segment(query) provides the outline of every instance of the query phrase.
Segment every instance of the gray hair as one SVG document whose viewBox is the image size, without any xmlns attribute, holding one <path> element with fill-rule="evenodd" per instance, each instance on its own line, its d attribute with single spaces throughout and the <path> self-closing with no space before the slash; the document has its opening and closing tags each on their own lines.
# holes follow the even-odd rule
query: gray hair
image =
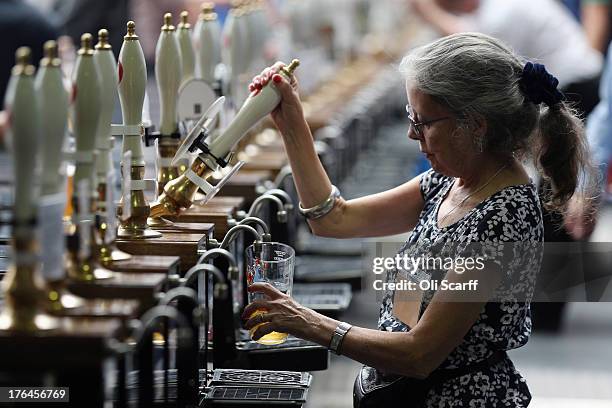
<svg viewBox="0 0 612 408">
<path fill-rule="evenodd" d="M 475 146 L 486 152 L 532 154 L 543 177 L 551 182 L 552 188 L 546 204 L 551 209 L 562 209 L 577 187 L 577 180 L 580 174 L 592 173 L 583 125 L 569 105 L 563 101 L 550 108 L 543 108 L 531 102 L 521 90 L 520 83 L 525 61 L 498 39 L 479 33 L 461 33 L 448 36 L 416 49 L 403 59 L 400 65 L 400 72 L 405 76 L 408 86 L 423 92 L 448 109 L 457 119 L 458 127 L 469 130 L 477 118 L 484 118 L 487 124 L 487 131 L 483 140 L 474 140 Z"/>
<path fill-rule="evenodd" d="M 539 109 L 533 104 L 529 102 L 519 88 L 519 82 L 524 64 L 511 50 L 498 40 L 486 35 L 477 33 L 463 33 L 445 37 L 425 46 L 416 49 L 403 59 L 400 68 L 409 85 L 428 95 L 447 108 L 457 117 L 459 126 L 469 128 L 471 122 L 479 115 L 487 121 L 487 132 L 483 141 L 475 140 L 475 144 L 483 150 L 499 152 L 511 152 L 526 148 L 528 138 L 536 127 Z"/>
</svg>

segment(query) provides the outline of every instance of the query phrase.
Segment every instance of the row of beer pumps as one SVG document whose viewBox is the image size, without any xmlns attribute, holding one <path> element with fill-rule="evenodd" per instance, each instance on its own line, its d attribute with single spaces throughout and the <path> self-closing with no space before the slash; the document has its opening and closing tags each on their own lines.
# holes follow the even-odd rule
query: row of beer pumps
<svg viewBox="0 0 612 408">
<path fill-rule="evenodd" d="M 143 109 L 147 79 L 146 64 L 134 23 L 130 20 L 117 63 L 108 40 L 108 31 L 100 30 L 95 48 L 91 34 L 83 34 L 71 81 L 70 93 L 64 87 L 57 45 L 53 40 L 44 45 L 45 56 L 36 75 L 30 60 L 31 52 L 26 46 L 19 49 L 5 99 L 9 120 L 8 138 L 11 146 L 15 172 L 15 209 L 13 223 L 13 262 L 5 280 L 6 306 L 0 319 L 0 328 L 23 330 L 53 328 L 53 319 L 39 310 L 37 299 L 44 298 L 54 304 L 51 309 L 75 306 L 80 300 L 61 291 L 66 277 L 83 281 L 94 281 L 111 278 L 114 273 L 101 266 L 107 262 L 127 259 L 131 256 L 113 247 L 114 234 L 125 239 L 146 239 L 162 235 L 149 226 L 169 222 L 159 217 L 177 215 L 192 204 L 198 188 L 204 195 L 203 203 L 210 199 L 242 165 L 231 166 L 232 150 L 250 129 L 279 104 L 280 96 L 272 82 L 257 95 L 250 95 L 228 126 L 223 129 L 217 116 L 225 107 L 225 97 L 215 98 L 221 87 L 200 78 L 197 72 L 211 74 L 214 63 L 202 57 L 204 44 L 208 42 L 210 55 L 217 55 L 219 27 L 211 5 L 206 4 L 196 27 L 199 51 L 191 55 L 189 27 L 186 14 L 182 14 L 178 32 L 172 24 L 172 16 L 166 13 L 157 47 L 155 73 L 159 90 L 161 110 L 159 132 L 155 136 L 160 156 L 157 181 L 161 194 L 151 207 L 143 194 L 149 183 L 145 178 Z M 180 93 L 187 91 L 189 102 L 203 85 L 211 89 L 198 97 L 199 115 L 191 118 L 195 124 L 183 138 L 177 108 Z M 115 208 L 112 150 L 114 135 L 123 135 L 121 171 L 123 188 L 119 208 Z M 45 262 L 43 274 L 52 287 L 50 292 L 44 288 L 37 276 L 39 267 L 36 245 L 42 239 Z M 117 90 L 119 95 L 123 120 L 122 125 L 111 125 Z M 70 192 L 65 194 L 65 160 L 75 163 Z M 177 164 L 190 152 L 198 154 L 182 175 Z M 73 131 L 76 147 L 74 152 L 66 153 L 68 126 Z M 300 62 L 295 60 L 280 73 L 289 79 Z M 66 204 L 72 208 L 71 223 L 62 223 L 62 217 Z M 212 175 L 220 169 L 229 169 L 224 178 L 213 184 Z M 67 264 L 63 261 L 64 247 L 63 233 L 67 234 Z M 194 54 L 200 57 L 193 70 Z M 236 21 L 245 15 L 235 12 Z M 120 216 L 117 228 L 115 212 Z"/>
</svg>

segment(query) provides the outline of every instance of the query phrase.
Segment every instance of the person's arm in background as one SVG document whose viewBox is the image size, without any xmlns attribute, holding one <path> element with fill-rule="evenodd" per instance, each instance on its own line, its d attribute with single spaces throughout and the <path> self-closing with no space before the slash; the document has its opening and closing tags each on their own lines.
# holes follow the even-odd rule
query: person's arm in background
<svg viewBox="0 0 612 408">
<path fill-rule="evenodd" d="M 6 150 L 5 139 L 6 128 L 8 124 L 7 123 L 7 116 L 5 111 L 0 111 L 0 151 L 2 151 Z"/>
<path fill-rule="evenodd" d="M 581 4 L 581 22 L 586 35 L 589 42 L 592 47 L 604 54 L 607 49 L 610 38 L 610 18 L 611 4 L 610 0 L 584 0 Z"/>
<path fill-rule="evenodd" d="M 408 0 L 413 10 L 425 21 L 431 25 L 444 36 L 462 32 L 471 31 L 471 26 L 460 16 L 453 14 L 450 9 L 452 5 L 452 1 L 446 0 Z"/>
<path fill-rule="evenodd" d="M 586 132 L 593 163 L 597 170 L 597 193 L 605 194 L 608 168 L 612 155 L 612 73 L 611 69 L 612 59 L 612 46 L 608 51 L 607 63 L 600 86 L 600 95 L 601 99 L 599 103 L 587 119 Z M 564 224 L 568 231 L 575 239 L 582 240 L 588 239 L 594 229 L 601 200 L 601 197 L 591 198 L 588 186 L 585 180 L 581 180 L 579 192 L 573 196 L 568 205 L 568 210 L 564 220 Z"/>
</svg>

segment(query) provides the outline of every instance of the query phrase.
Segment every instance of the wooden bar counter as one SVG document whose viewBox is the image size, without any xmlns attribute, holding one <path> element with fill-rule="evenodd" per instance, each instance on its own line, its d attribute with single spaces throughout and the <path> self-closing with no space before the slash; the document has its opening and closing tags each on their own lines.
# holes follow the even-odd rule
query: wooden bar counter
<svg viewBox="0 0 612 408">
<path fill-rule="evenodd" d="M 164 232 L 162 236 L 158 238 L 145 239 L 139 240 L 129 240 L 119 239 L 115 242 L 119 250 L 132 254 L 146 256 L 156 255 L 173 256 L 178 256 L 180 259 L 180 268 L 181 272 L 185 272 L 197 262 L 198 258 L 197 251 L 208 247 L 208 240 L 211 238 L 214 231 L 214 224 L 208 224 L 209 228 L 206 232 L 202 233 L 169 232 Z"/>
<path fill-rule="evenodd" d="M 274 179 L 283 167 L 288 163 L 288 159 L 284 150 L 274 150 L 272 149 L 268 150 L 263 148 L 253 155 L 246 158 L 248 160 L 241 171 L 249 172 L 262 171 L 268 171 L 271 175 L 269 179 Z"/>
<path fill-rule="evenodd" d="M 272 172 L 267 170 L 259 171 L 249 171 L 241 170 L 236 174 L 235 174 L 219 192 L 217 196 L 236 196 L 243 197 L 246 201 L 246 205 L 249 205 L 259 196 L 258 187 L 268 180 L 273 180 L 274 176 Z"/>
<path fill-rule="evenodd" d="M 42 387 L 50 383 L 56 386 L 68 388 L 69 402 L 57 403 L 63 407 L 103 407 L 105 397 L 104 366 L 113 353 L 108 344 L 117 335 L 122 325 L 115 319 L 84 319 L 60 318 L 60 328 L 54 330 L 31 333 L 20 333 L 0 330 L 0 358 L 2 365 L 0 372 L 2 378 L 1 385 L 18 387 L 29 386 Z M 19 403 L 14 406 L 33 406 L 29 403 Z M 47 406 L 43 403 L 34 405 Z"/>
<path fill-rule="evenodd" d="M 119 272 L 142 273 L 161 273 L 169 275 L 179 274 L 180 270 L 180 257 L 176 256 L 166 256 L 150 255 L 146 256 L 142 255 L 133 255 L 130 259 L 122 261 L 116 261 L 104 266 L 111 270 Z"/>
<path fill-rule="evenodd" d="M 138 301 L 142 310 L 151 307 L 155 302 L 156 294 L 162 291 L 168 275 L 164 273 L 136 273 L 114 272 L 113 276 L 108 279 L 101 279 L 93 282 L 89 282 L 73 280 L 68 280 L 67 285 L 68 290 L 78 296 L 90 299 L 133 299 Z"/>
<path fill-rule="evenodd" d="M 202 206 L 194 205 L 179 216 L 177 221 L 184 223 L 196 223 L 205 222 L 214 224 L 214 232 L 213 237 L 218 240 L 223 238 L 231 226 L 231 221 L 235 214 L 235 207 L 231 206 L 220 206 L 212 207 L 207 204 L 206 206 Z"/>
</svg>

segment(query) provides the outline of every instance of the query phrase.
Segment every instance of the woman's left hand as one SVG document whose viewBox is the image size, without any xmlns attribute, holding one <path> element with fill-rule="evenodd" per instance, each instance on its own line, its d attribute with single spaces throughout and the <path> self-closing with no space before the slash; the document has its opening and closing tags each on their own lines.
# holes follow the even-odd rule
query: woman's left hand
<svg viewBox="0 0 612 408">
<path fill-rule="evenodd" d="M 255 326 L 260 325 L 253 334 L 252 339 L 257 340 L 263 336 L 274 331 L 284 333 L 288 333 L 304 339 L 309 339 L 311 336 L 310 330 L 314 329 L 317 325 L 318 320 L 318 314 L 312 310 L 304 307 L 298 303 L 288 295 L 284 294 L 268 283 L 259 282 L 253 284 L 248 287 L 248 291 L 252 293 L 257 292 L 264 294 L 266 298 L 254 301 L 245 307 L 242 317 L 245 329 L 249 330 Z M 257 314 L 251 317 L 256 311 L 263 311 L 266 313 Z"/>
</svg>

